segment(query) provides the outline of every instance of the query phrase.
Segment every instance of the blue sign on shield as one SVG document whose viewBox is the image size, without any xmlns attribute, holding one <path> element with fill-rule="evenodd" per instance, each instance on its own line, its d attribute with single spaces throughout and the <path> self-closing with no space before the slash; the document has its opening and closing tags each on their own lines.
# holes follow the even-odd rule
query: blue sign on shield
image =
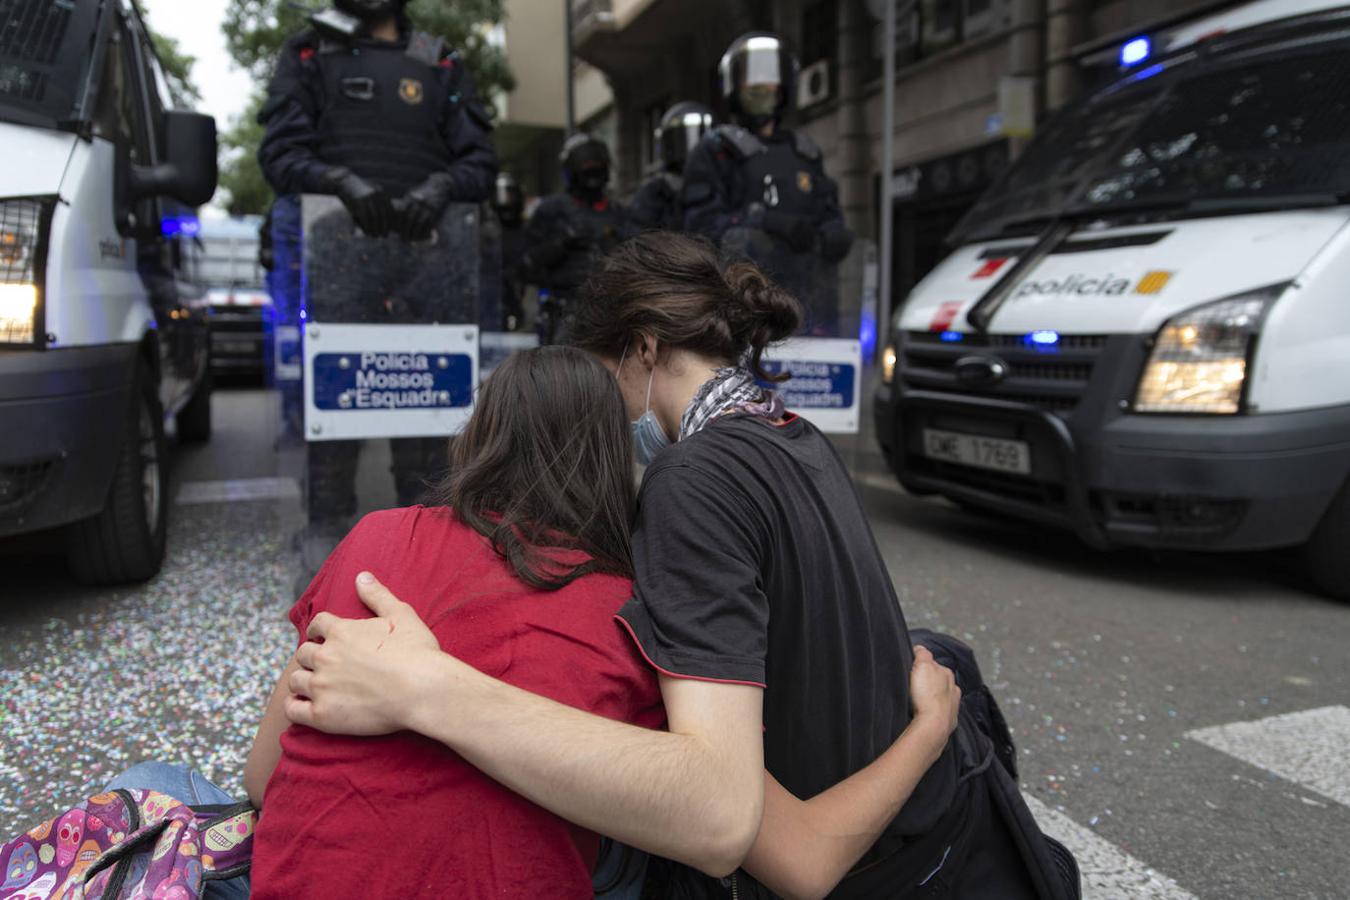
<svg viewBox="0 0 1350 900">
<path fill-rule="evenodd" d="M 348 353 L 319 353 L 313 359 L 314 405 L 322 411 L 417 409 L 446 409 L 469 406 L 472 402 L 473 380 L 473 359 L 467 354 L 434 354 L 364 351 Z"/>
<path fill-rule="evenodd" d="M 838 434 L 856 434 L 860 428 L 861 344 L 857 340 L 801 337 L 792 339 L 770 350 L 762 363 L 768 374 L 790 373 L 790 379 L 785 382 L 763 385 L 781 391 L 787 409 L 810 421 L 824 432 Z"/>
</svg>

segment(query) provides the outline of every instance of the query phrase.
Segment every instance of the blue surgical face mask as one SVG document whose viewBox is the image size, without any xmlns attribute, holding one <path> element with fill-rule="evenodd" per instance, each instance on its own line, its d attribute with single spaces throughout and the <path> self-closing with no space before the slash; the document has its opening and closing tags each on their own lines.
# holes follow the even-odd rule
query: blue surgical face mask
<svg viewBox="0 0 1350 900">
<path fill-rule="evenodd" d="M 639 419 L 630 423 L 631 427 L 635 456 L 639 464 L 649 466 L 658 453 L 671 443 L 667 435 L 650 406 L 650 401 L 655 369 L 653 368 L 647 391 L 646 410 Z M 621 374 L 623 364 L 626 359 L 626 347 L 618 371 Z"/>
</svg>

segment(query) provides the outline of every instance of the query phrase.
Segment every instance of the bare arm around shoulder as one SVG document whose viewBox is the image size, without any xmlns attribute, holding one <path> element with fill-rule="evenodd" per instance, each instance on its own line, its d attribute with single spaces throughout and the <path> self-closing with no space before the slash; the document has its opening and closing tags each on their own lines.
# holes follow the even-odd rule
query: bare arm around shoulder
<svg viewBox="0 0 1350 900">
<path fill-rule="evenodd" d="M 898 740 L 874 762 L 837 785 L 805 801 L 795 797 L 766 772 L 764 819 L 756 843 L 744 863 L 744 868 L 774 892 L 789 899 L 825 897 L 872 846 L 903 807 L 924 774 L 936 762 L 956 725 L 961 695 L 951 671 L 935 662 L 927 648 L 916 647 L 910 687 L 917 713 Z"/>
<path fill-rule="evenodd" d="M 256 809 L 261 809 L 266 786 L 281 757 L 282 751 L 280 743 L 281 734 L 290 724 L 285 715 L 285 705 L 289 692 L 287 687 L 291 674 L 300 668 L 293 658 L 282 673 L 271 695 L 246 762 L 243 781 L 247 797 Z"/>
<path fill-rule="evenodd" d="M 358 584 L 358 592 L 379 618 L 345 621 L 321 612 L 310 626 L 310 640 L 297 651 L 298 668 L 290 676 L 285 712 L 290 721 L 344 734 L 381 734 L 408 728 L 442 743 L 509 788 L 574 823 L 719 876 L 738 868 L 755 839 L 763 811 L 762 692 L 761 688 L 662 678 L 662 689 L 670 731 L 645 729 L 593 715 L 500 682 L 445 654 L 413 610 L 373 580 Z"/>
</svg>

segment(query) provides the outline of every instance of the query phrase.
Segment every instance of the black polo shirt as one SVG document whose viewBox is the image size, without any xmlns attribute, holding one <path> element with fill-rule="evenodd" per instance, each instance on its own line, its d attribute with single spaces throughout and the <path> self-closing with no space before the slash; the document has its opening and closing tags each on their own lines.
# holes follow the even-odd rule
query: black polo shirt
<svg viewBox="0 0 1350 900">
<path fill-rule="evenodd" d="M 668 675 L 764 686 L 765 766 L 785 788 L 806 800 L 871 763 L 897 739 L 910 720 L 909 677 L 913 656 L 908 630 L 889 576 L 848 473 L 830 441 L 806 420 L 792 417 L 781 426 L 748 414 L 719 418 L 702 431 L 663 451 L 645 473 L 633 543 L 637 579 L 635 597 L 619 612 L 650 661 Z M 874 862 L 898 848 L 903 836 L 924 833 L 951 802 L 954 780 L 954 759 L 949 751 L 924 779 L 901 814 L 864 862 Z"/>
</svg>

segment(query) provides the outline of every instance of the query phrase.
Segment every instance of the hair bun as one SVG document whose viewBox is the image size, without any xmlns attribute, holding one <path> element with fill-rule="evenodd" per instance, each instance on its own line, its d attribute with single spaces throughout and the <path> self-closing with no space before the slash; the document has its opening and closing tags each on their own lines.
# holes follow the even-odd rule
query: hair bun
<svg viewBox="0 0 1350 900">
<path fill-rule="evenodd" d="M 728 320 L 734 332 L 742 334 L 753 351 L 758 352 L 768 345 L 790 338 L 799 329 L 803 315 L 801 305 L 792 295 L 780 287 L 751 262 L 742 261 L 731 264 L 724 273 L 731 297 Z"/>
</svg>

